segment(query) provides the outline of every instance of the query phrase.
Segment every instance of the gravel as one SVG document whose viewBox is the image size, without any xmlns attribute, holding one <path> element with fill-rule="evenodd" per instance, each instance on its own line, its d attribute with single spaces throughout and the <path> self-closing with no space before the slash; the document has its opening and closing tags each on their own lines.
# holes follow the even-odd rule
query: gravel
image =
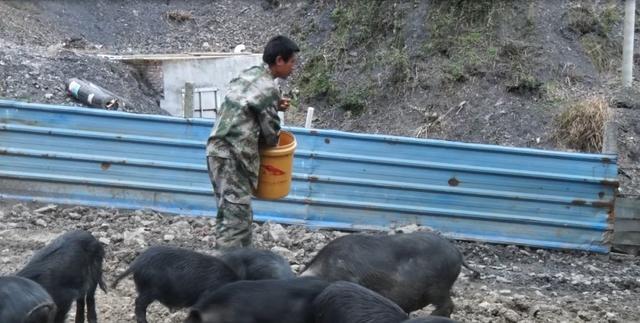
<svg viewBox="0 0 640 323">
<path fill-rule="evenodd" d="M 471 242 L 456 242 L 470 264 L 483 273 L 479 280 L 470 280 L 470 272 L 464 269 L 454 287 L 456 309 L 452 317 L 464 322 L 630 322 L 640 320 L 640 258 L 618 254 L 598 254 L 575 251 L 556 251 L 506 245 L 496 245 Z M 0 274 L 10 274 L 23 266 L 34 252 L 65 231 L 78 228 L 90 231 L 106 247 L 105 278 L 109 285 L 145 247 L 161 244 L 177 246 L 215 255 L 214 220 L 206 217 L 187 217 L 162 214 L 147 210 L 128 211 L 113 209 L 101 209 L 78 206 L 50 205 L 4 201 L 0 205 Z M 254 224 L 254 242 L 257 248 L 272 250 L 288 259 L 295 273 L 300 273 L 321 248 L 332 239 L 349 233 L 330 230 L 310 230 L 300 226 L 285 226 L 274 223 Z M 117 288 L 106 293 L 99 291 L 97 297 L 99 319 L 104 322 L 131 322 L 135 320 L 133 310 L 136 293 L 131 278 L 126 278 Z M 171 311 L 156 303 L 149 308 L 149 320 L 155 322 L 181 322 L 187 313 L 183 310 Z M 423 229 L 416 226 L 407 226 L 390 233 L 409 232 Z M 430 306 L 411 315 L 426 315 L 434 308 Z"/>
</svg>

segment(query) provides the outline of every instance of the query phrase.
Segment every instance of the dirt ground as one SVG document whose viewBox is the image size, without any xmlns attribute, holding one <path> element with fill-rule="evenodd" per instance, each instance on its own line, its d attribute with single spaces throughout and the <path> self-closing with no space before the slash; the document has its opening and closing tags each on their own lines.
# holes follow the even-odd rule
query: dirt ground
<svg viewBox="0 0 640 323">
<path fill-rule="evenodd" d="M 607 255 L 573 251 L 552 251 L 540 249 L 457 241 L 456 245 L 460 248 L 468 262 L 483 273 L 479 280 L 470 280 L 468 271 L 464 269 L 454 287 L 456 309 L 452 317 L 463 322 L 640 322 L 640 258 L 617 254 Z M 214 255 L 213 219 L 203 217 L 185 217 L 159 214 L 151 211 L 128 211 L 71 206 L 1 201 L 0 206 L 0 275 L 14 273 L 25 264 L 34 252 L 63 232 L 74 229 L 88 230 L 105 245 L 105 279 L 108 285 L 122 272 L 140 251 L 151 245 L 164 244 L 183 247 Z M 300 273 L 311 259 L 326 243 L 339 236 L 350 233 L 326 230 L 311 231 L 301 227 L 267 223 L 254 225 L 254 242 L 258 248 L 269 249 L 282 255 L 289 260 L 294 272 Z M 103 322 L 134 322 L 133 306 L 136 293 L 130 277 L 123 280 L 117 289 L 97 293 L 98 318 Z M 186 315 L 184 310 L 170 311 L 155 302 L 148 311 L 150 322 L 180 322 Z M 411 315 L 427 315 L 432 309 L 428 307 Z M 419 227 L 404 227 L 394 231 L 411 232 Z"/>
</svg>

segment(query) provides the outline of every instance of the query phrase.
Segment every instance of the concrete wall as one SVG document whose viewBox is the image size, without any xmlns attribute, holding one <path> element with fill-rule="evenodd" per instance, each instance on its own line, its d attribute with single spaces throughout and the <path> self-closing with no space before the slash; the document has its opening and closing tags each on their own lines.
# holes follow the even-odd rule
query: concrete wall
<svg viewBox="0 0 640 323">
<path fill-rule="evenodd" d="M 186 82 L 193 82 L 195 88 L 202 88 L 209 87 L 218 88 L 218 105 L 220 105 L 227 91 L 228 83 L 234 78 L 243 70 L 254 65 L 262 64 L 262 58 L 260 54 L 249 54 L 228 57 L 170 60 L 163 61 L 164 98 L 160 104 L 161 108 L 175 116 L 183 116 L 183 111 L 182 107 L 183 101 L 182 90 Z M 202 93 L 202 108 L 214 108 L 214 93 Z M 194 97 L 194 107 L 197 108 L 200 104 L 197 93 Z M 205 112 L 202 117 L 213 117 L 213 112 Z M 199 112 L 194 112 L 194 117 L 200 117 Z"/>
</svg>

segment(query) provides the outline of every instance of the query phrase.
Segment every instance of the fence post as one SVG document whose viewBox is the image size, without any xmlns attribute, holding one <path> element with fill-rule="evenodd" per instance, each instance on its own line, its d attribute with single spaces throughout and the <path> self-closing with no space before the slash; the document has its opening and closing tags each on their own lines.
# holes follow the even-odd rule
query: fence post
<svg viewBox="0 0 640 323">
<path fill-rule="evenodd" d="M 308 107 L 307 113 L 306 117 L 305 128 L 312 128 L 312 123 L 314 111 L 314 108 L 312 107 Z"/>
<path fill-rule="evenodd" d="M 189 82 L 186 82 L 185 85 L 184 103 L 183 106 L 183 116 L 186 118 L 192 118 L 193 116 L 193 110 L 194 104 L 193 106 L 194 96 L 194 87 L 193 83 Z"/>
<path fill-rule="evenodd" d="M 633 61 L 634 39 L 635 12 L 636 2 L 635 0 L 626 0 L 625 11 L 624 29 L 623 52 L 622 77 L 623 87 L 631 87 L 632 83 Z"/>
<path fill-rule="evenodd" d="M 603 132 L 603 136 L 602 153 L 607 154 L 617 155 L 618 152 L 617 147 L 617 125 L 614 121 L 612 116 L 609 120 L 605 121 Z"/>
</svg>

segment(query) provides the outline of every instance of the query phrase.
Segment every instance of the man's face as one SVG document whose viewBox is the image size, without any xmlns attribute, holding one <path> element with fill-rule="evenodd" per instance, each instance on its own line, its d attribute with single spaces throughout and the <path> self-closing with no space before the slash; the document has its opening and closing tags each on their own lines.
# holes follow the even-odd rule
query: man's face
<svg viewBox="0 0 640 323">
<path fill-rule="evenodd" d="M 293 72 L 296 61 L 296 54 L 292 55 L 288 61 L 286 61 L 280 56 L 279 55 L 276 59 L 276 76 L 285 79 Z"/>
</svg>

